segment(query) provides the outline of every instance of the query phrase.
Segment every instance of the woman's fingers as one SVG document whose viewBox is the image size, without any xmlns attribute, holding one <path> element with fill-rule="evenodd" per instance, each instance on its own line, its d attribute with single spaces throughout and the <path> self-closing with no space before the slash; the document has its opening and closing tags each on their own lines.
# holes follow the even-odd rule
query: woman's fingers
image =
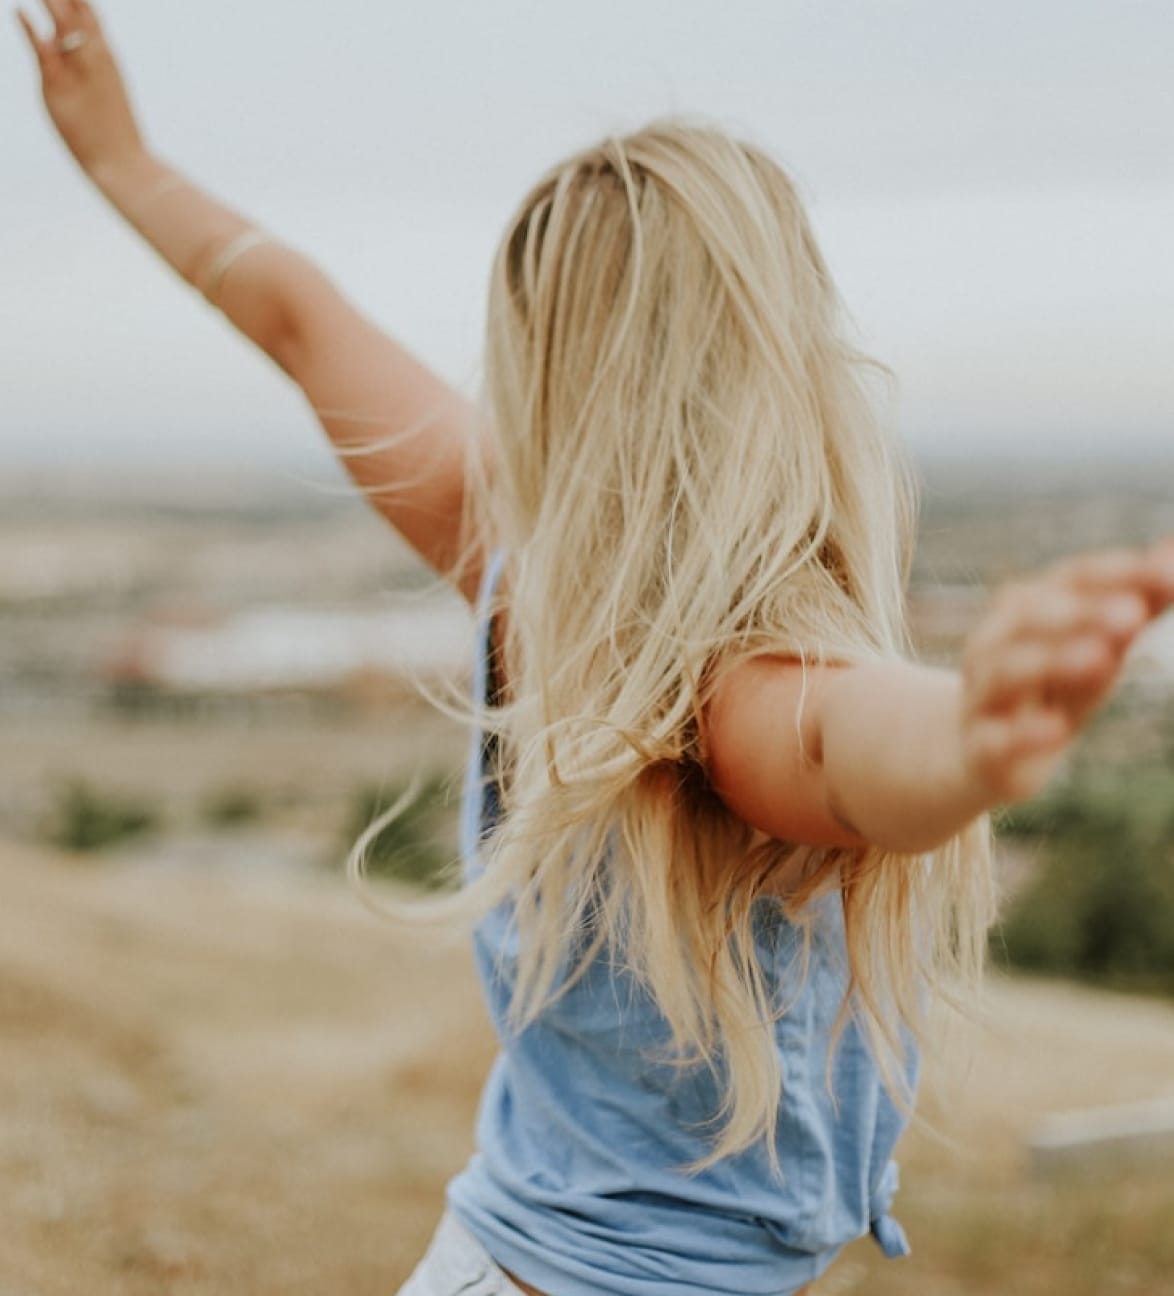
<svg viewBox="0 0 1174 1296">
<path fill-rule="evenodd" d="M 1124 653 L 1150 616 L 1145 600 L 1130 592 L 1083 593 L 1044 584 L 1018 587 L 1002 600 L 968 643 L 963 665 L 969 683 L 972 709 L 997 710 L 1012 708 L 1025 695 L 1039 696 L 1095 693 L 1117 670 Z"/>
<path fill-rule="evenodd" d="M 43 0 L 45 10 L 53 25 L 52 34 L 43 37 L 39 34 L 31 16 L 23 8 L 17 7 L 16 14 L 29 42 L 43 67 L 64 62 L 67 55 L 77 53 L 80 46 L 72 50 L 62 48 L 61 41 L 71 35 L 75 37 L 79 34 L 91 39 L 101 35 L 101 30 L 96 16 L 85 0 Z"/>
<path fill-rule="evenodd" d="M 60 41 L 71 33 L 81 32 L 90 39 L 99 32 L 93 13 L 73 12 L 73 0 L 43 0 L 47 13 L 53 24 L 53 32 L 45 36 L 40 35 L 31 16 L 21 7 L 16 10 L 17 17 L 37 58 L 43 73 L 48 72 L 54 77 L 71 54 L 76 56 L 77 50 L 63 50 Z"/>
<path fill-rule="evenodd" d="M 997 797 L 1013 800 L 1032 795 L 1045 784 L 1065 748 L 1093 711 L 1103 703 L 1120 675 L 1126 653 L 1143 628 L 1174 602 L 1174 540 L 1164 540 L 1146 550 L 1119 550 L 1083 556 L 1053 566 L 1034 579 L 1002 588 L 992 607 L 969 638 L 962 659 L 965 743 L 971 767 Z"/>
<path fill-rule="evenodd" d="M 1045 706 L 1059 706 L 1069 709 L 1082 709 L 1088 700 L 1100 697 L 1116 676 L 1122 654 L 1117 645 L 1096 634 L 1082 633 L 1062 640 L 1026 640 L 1009 645 L 1002 653 L 990 655 L 977 679 L 972 679 L 971 707 L 976 711 L 1003 713 L 1014 709 L 1027 699 Z"/>
<path fill-rule="evenodd" d="M 101 29 L 97 16 L 91 6 L 84 0 L 66 0 L 68 8 L 70 30 L 80 30 L 91 36 L 100 34 Z"/>
<path fill-rule="evenodd" d="M 1074 728 L 1068 717 L 1060 712 L 1025 706 L 1006 716 L 984 718 L 972 726 L 968 733 L 968 756 L 970 765 L 995 799 L 1001 802 L 1025 799 L 1035 794 L 1045 785 L 1073 734 Z"/>
<path fill-rule="evenodd" d="M 19 21 L 34 51 L 42 65 L 56 54 L 54 38 L 40 35 L 30 15 L 22 8 L 18 8 L 16 12 Z"/>
<path fill-rule="evenodd" d="M 1166 539 L 1145 550 L 1115 550 L 1080 556 L 1058 563 L 1045 574 L 1075 589 L 1087 591 L 1129 590 L 1146 601 L 1151 614 L 1155 614 L 1174 601 L 1174 544 Z"/>
<path fill-rule="evenodd" d="M 1004 594 L 968 644 L 963 663 L 971 712 L 1006 712 L 1028 701 L 1051 707 L 1060 707 L 1081 718 L 1103 699 L 1119 674 L 1126 652 L 1157 610 L 1145 592 L 1108 583 L 1111 575 L 1135 577 L 1126 567 L 1107 563 L 1052 573 L 1040 581 L 1016 587 Z"/>
<path fill-rule="evenodd" d="M 16 13 L 18 21 L 23 29 L 31 47 L 39 60 L 43 60 L 45 53 L 45 43 L 38 34 L 29 17 L 24 10 L 18 7 Z"/>
<path fill-rule="evenodd" d="M 62 139 L 80 165 L 89 172 L 100 165 L 139 153 L 144 145 L 120 70 L 93 12 L 84 0 L 43 0 L 54 21 L 57 34 L 41 39 L 27 13 L 20 19 L 38 55 L 44 100 L 50 117 Z"/>
<path fill-rule="evenodd" d="M 45 6 L 53 20 L 57 37 L 59 38 L 71 29 L 71 14 L 66 0 L 43 0 Z"/>
<path fill-rule="evenodd" d="M 1015 587 L 1001 597 L 979 633 L 980 642 L 1002 643 L 1021 638 L 1060 639 L 1083 633 L 1101 633 L 1123 640 L 1131 639 L 1151 615 L 1147 599 L 1133 591 L 1108 588 L 1102 591 L 1090 591 L 1042 581 Z"/>
</svg>

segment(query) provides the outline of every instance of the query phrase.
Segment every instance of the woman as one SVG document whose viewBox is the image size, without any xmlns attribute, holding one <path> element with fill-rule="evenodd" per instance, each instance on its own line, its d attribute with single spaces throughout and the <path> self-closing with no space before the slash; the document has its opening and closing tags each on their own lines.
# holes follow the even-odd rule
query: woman
<svg viewBox="0 0 1174 1296">
<path fill-rule="evenodd" d="M 158 252 L 300 385 L 358 485 L 431 566 L 477 604 L 481 629 L 475 709 L 480 731 L 467 780 L 463 842 L 467 884 L 446 909 L 475 917 L 478 964 L 503 1047 L 482 1100 L 477 1155 L 449 1187 L 449 1212 L 405 1292 L 414 1296 L 520 1290 L 539 1296 L 803 1292 L 849 1239 L 871 1230 L 888 1255 L 907 1250 L 888 1208 L 897 1182 L 891 1154 L 912 1102 L 928 989 L 978 977 L 992 906 L 985 812 L 1040 789 L 1088 715 L 1107 694 L 1138 631 L 1174 599 L 1174 552 L 1169 545 L 1078 558 L 1001 593 L 969 638 L 960 671 L 929 670 L 907 660 L 902 602 L 913 516 L 907 478 L 867 399 L 868 362 L 842 338 L 836 292 L 789 179 L 764 153 L 714 130 L 665 122 L 580 152 L 552 169 L 524 199 L 501 242 L 490 291 L 485 417 L 364 320 L 313 266 L 198 190 L 146 150 L 97 20 L 83 0 L 45 0 L 55 31 L 43 38 L 22 14 L 53 121 L 87 175 Z"/>
</svg>

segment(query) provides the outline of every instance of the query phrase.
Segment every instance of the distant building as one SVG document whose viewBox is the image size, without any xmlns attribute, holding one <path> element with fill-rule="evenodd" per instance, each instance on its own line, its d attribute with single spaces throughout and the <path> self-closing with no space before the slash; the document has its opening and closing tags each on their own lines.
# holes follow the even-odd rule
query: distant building
<svg viewBox="0 0 1174 1296">
<path fill-rule="evenodd" d="M 428 682 L 457 678 L 469 669 L 472 645 L 471 621 L 466 606 L 457 599 L 400 595 L 371 610 L 277 606 L 254 608 L 221 616 L 210 616 L 196 609 L 162 618 L 157 616 L 133 626 L 103 662 L 99 673 L 105 685 L 118 695 L 237 695 L 298 692 L 333 692 L 371 700 L 401 695 L 414 680 Z"/>
</svg>

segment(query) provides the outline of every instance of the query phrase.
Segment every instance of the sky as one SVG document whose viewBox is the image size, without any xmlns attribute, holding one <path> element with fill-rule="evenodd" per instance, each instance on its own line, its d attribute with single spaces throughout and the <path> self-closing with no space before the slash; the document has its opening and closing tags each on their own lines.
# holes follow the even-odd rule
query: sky
<svg viewBox="0 0 1174 1296">
<path fill-rule="evenodd" d="M 550 0 L 250 0 L 204 0 L 192 6 L 110 0 L 99 6 L 152 148 L 186 174 L 316 259 L 363 310 L 464 390 L 476 391 L 485 282 L 495 242 L 515 202 L 550 162 L 596 138 L 674 111 L 716 122 L 764 144 L 795 176 L 864 346 L 898 371 L 901 427 L 917 450 L 936 455 L 1098 456 L 1169 448 L 1174 436 L 1174 4 L 1169 0 Z M 11 21 L 0 35 L 0 464 L 216 465 L 314 470 L 332 457 L 296 389 L 158 261 L 96 197 L 50 130 L 19 28 Z"/>
</svg>

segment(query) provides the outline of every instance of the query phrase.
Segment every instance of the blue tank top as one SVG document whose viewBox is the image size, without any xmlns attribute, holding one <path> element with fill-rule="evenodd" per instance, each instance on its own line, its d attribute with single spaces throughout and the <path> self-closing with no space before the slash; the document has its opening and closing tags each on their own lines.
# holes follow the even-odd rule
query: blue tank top
<svg viewBox="0 0 1174 1296">
<path fill-rule="evenodd" d="M 888 1213 L 898 1179 L 891 1153 L 904 1125 L 858 1029 L 850 1021 L 833 1058 L 830 1093 L 826 1081 L 829 1040 L 845 989 L 841 905 L 834 894 L 822 902 L 806 975 L 801 965 L 802 937 L 771 900 L 760 901 L 756 915 L 757 950 L 771 988 L 788 1007 L 775 1029 L 784 1082 L 776 1136 L 781 1179 L 760 1144 L 693 1175 L 680 1169 L 707 1154 L 722 1093 L 711 1067 L 683 1068 L 661 1061 L 669 1027 L 648 995 L 604 954 L 527 1029 L 513 1033 L 506 1020 L 517 940 L 507 905 L 487 915 L 474 934 L 475 960 L 502 1047 L 483 1092 L 477 1126 L 477 1153 L 448 1187 L 449 1206 L 500 1265 L 551 1296 L 787 1296 L 821 1275 L 845 1243 L 871 1231 L 887 1256 L 908 1254 L 904 1233 Z M 478 737 L 466 772 L 460 843 L 466 870 L 477 868 L 478 843 L 493 828 L 499 810 L 484 743 Z M 480 701 L 488 695 L 489 598 L 503 560 L 494 557 L 481 592 L 474 686 Z"/>
</svg>

